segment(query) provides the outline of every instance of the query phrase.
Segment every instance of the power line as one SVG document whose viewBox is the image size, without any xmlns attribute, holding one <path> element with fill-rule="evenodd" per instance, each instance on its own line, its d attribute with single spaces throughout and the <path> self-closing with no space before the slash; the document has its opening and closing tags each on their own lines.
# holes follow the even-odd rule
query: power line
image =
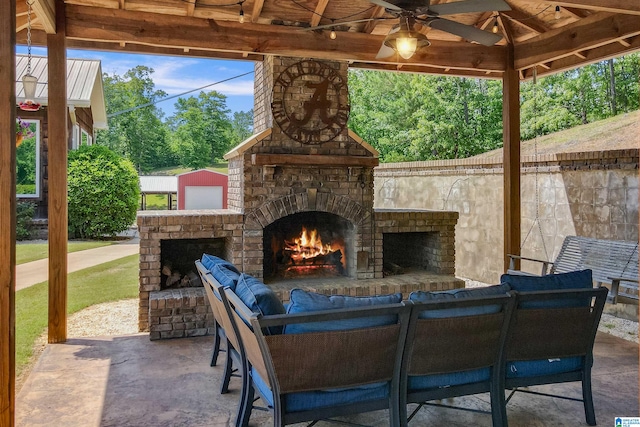
<svg viewBox="0 0 640 427">
<path fill-rule="evenodd" d="M 144 108 L 172 99 L 183 96 L 187 94 L 207 88 L 216 85 L 232 80 L 246 76 L 250 74 L 254 73 L 254 71 L 250 71 L 240 75 L 235 76 L 219 81 L 197 88 L 178 94 L 172 96 L 166 97 L 156 101 L 151 102 L 137 106 L 124 110 L 113 113 L 107 115 L 107 118 L 110 118 L 133 111 Z"/>
</svg>

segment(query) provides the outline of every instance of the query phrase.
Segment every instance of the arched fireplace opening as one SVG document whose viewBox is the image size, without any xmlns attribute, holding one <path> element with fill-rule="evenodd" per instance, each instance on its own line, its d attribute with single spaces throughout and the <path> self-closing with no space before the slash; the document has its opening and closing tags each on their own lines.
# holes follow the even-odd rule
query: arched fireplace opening
<svg viewBox="0 0 640 427">
<path fill-rule="evenodd" d="M 263 266 L 264 278 L 274 280 L 320 277 L 345 276 L 351 277 L 356 268 L 353 260 L 356 234 L 354 225 L 348 220 L 338 215 L 317 211 L 312 211 L 290 215 L 277 220 L 265 228 L 263 233 L 264 261 Z"/>
</svg>

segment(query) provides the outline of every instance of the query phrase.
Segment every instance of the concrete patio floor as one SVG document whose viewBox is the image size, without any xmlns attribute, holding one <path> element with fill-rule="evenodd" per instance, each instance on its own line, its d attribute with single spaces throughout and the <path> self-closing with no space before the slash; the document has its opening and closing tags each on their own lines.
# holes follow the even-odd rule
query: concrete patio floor
<svg viewBox="0 0 640 427">
<path fill-rule="evenodd" d="M 229 394 L 219 395 L 219 383 L 223 366 L 209 367 L 212 336 L 150 342 L 147 333 L 128 336 L 72 339 L 63 344 L 48 345 L 17 398 L 16 410 L 17 426 L 216 426 L 233 425 L 241 380 L 233 377 Z M 594 400 L 598 426 L 614 426 L 614 416 L 638 417 L 638 345 L 600 332 L 596 340 L 593 378 Z M 521 393 L 517 393 L 507 407 L 510 426 L 586 426 L 582 403 Z M 488 415 L 437 407 L 422 408 L 409 426 L 491 426 L 491 419 Z M 376 426 L 388 426 L 387 412 L 381 411 L 347 419 L 355 423 Z M 489 410 L 488 394 L 453 399 L 453 405 Z M 540 387 L 535 389 L 580 398 L 580 383 L 559 385 Z M 251 420 L 251 426 L 272 426 L 272 419 L 268 413 L 255 410 Z M 317 425 L 330 425 L 323 422 Z"/>
</svg>

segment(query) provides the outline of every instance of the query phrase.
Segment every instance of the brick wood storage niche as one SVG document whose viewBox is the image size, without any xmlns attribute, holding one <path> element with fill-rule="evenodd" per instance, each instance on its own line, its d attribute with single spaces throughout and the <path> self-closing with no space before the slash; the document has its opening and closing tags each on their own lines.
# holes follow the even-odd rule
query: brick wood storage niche
<svg viewBox="0 0 640 427">
<path fill-rule="evenodd" d="M 244 272 L 264 280 L 287 302 L 290 288 L 299 287 L 330 294 L 368 295 L 400 291 L 406 295 L 413 290 L 440 290 L 464 287 L 463 282 L 454 277 L 457 212 L 420 210 L 374 210 L 373 170 L 378 164 L 378 152 L 345 126 L 348 116 L 347 63 L 269 57 L 255 66 L 254 134 L 225 155 L 229 163 L 228 210 L 141 211 L 138 216 L 140 239 L 140 287 L 139 330 L 150 332 L 151 340 L 212 334 L 213 318 L 193 262 L 205 252 L 225 258 Z"/>
</svg>

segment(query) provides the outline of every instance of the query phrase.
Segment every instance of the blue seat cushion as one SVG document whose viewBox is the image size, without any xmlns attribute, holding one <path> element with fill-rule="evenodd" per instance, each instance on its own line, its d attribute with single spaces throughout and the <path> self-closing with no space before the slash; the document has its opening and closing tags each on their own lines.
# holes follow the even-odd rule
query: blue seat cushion
<svg viewBox="0 0 640 427">
<path fill-rule="evenodd" d="M 424 390 L 435 389 L 466 384 L 488 381 L 490 377 L 490 368 L 481 368 L 472 370 L 449 373 L 418 376 L 409 376 L 408 381 L 408 390 L 412 392 Z"/>
<path fill-rule="evenodd" d="M 402 294 L 398 293 L 386 295 L 355 297 L 339 295 L 329 296 L 294 288 L 290 294 L 290 302 L 287 310 L 287 314 L 314 312 L 319 311 L 372 306 L 398 303 L 402 302 Z M 284 333 L 288 334 L 355 329 L 387 325 L 395 323 L 398 317 L 394 315 L 387 316 L 365 317 L 344 320 L 295 324 L 286 325 Z"/>
<path fill-rule="evenodd" d="M 346 389 L 342 388 L 329 390 L 292 393 L 285 395 L 285 409 L 287 413 L 309 410 L 325 407 L 329 407 L 338 405 L 355 403 L 365 401 L 388 398 L 389 392 L 389 385 L 386 381 L 382 383 L 377 383 Z M 252 375 L 254 386 L 258 388 L 259 392 L 265 399 L 269 406 L 273 407 L 273 395 L 270 388 L 253 367 L 252 370 Z"/>
<path fill-rule="evenodd" d="M 508 378 L 524 378 L 545 375 L 551 375 L 582 370 L 582 357 L 568 357 L 560 359 L 548 359 L 529 361 L 520 361 L 508 362 L 506 372 Z"/>
<path fill-rule="evenodd" d="M 511 290 L 510 286 L 505 284 L 491 286 L 467 289 L 457 289 L 446 291 L 429 292 L 421 291 L 414 291 L 409 296 L 409 300 L 416 303 L 423 303 L 433 301 L 443 301 L 456 299 L 475 298 L 490 296 L 504 295 Z M 485 305 L 483 306 L 475 306 L 437 310 L 426 310 L 420 313 L 419 318 L 442 318 L 468 316 L 497 313 L 500 309 L 500 305 Z"/>
<path fill-rule="evenodd" d="M 501 282 L 510 285 L 513 290 L 520 292 L 545 291 L 556 290 L 585 289 L 593 288 L 592 270 L 589 269 L 566 273 L 553 274 L 542 276 L 531 276 L 504 274 L 501 277 Z M 524 302 L 520 307 L 527 308 L 543 308 L 558 307 L 556 308 L 583 306 L 589 304 L 589 299 L 577 299 L 561 299 L 542 301 L 536 301 Z"/>
<path fill-rule="evenodd" d="M 258 279 L 252 276 L 243 273 L 239 277 L 235 291 L 236 294 L 249 309 L 254 312 L 259 313 L 264 316 L 273 315 L 284 314 L 285 310 L 284 306 L 272 289 L 263 283 Z M 282 327 L 271 327 L 268 331 L 272 334 L 278 334 L 282 332 Z"/>
</svg>

